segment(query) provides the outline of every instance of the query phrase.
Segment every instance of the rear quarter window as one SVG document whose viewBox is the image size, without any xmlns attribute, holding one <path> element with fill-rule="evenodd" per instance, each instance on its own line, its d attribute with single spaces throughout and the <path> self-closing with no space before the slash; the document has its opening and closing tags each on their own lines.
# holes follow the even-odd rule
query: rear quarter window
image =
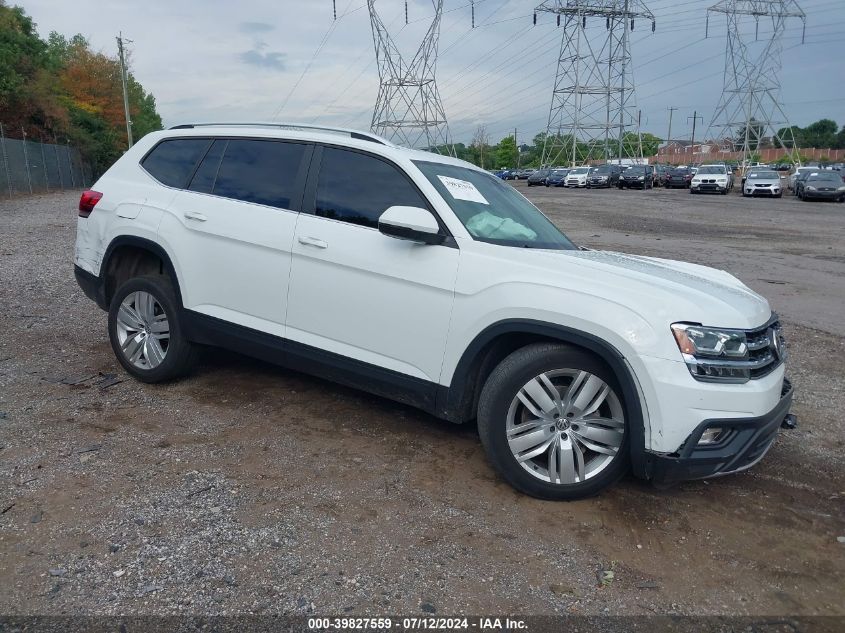
<svg viewBox="0 0 845 633">
<path fill-rule="evenodd" d="M 152 149 L 140 163 L 146 171 L 161 183 L 171 187 L 184 188 L 192 175 L 198 163 L 205 153 L 211 143 L 211 139 L 174 139 L 162 141 Z"/>
</svg>

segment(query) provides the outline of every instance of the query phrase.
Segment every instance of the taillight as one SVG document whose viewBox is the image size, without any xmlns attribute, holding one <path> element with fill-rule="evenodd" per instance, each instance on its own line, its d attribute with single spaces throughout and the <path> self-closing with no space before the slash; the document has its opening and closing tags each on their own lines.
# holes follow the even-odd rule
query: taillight
<svg viewBox="0 0 845 633">
<path fill-rule="evenodd" d="M 79 217 L 86 218 L 90 216 L 96 205 L 103 196 L 102 193 L 92 190 L 87 190 L 82 193 L 79 204 Z"/>
</svg>

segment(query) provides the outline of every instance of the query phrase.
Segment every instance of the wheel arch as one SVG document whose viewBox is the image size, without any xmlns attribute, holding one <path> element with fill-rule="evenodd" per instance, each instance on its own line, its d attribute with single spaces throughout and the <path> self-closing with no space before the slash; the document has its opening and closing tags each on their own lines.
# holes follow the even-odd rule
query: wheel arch
<svg viewBox="0 0 845 633">
<path fill-rule="evenodd" d="M 112 295 L 124 280 L 118 269 L 122 264 L 126 263 L 133 277 L 137 273 L 143 274 L 156 273 L 168 275 L 171 279 L 178 303 L 182 306 L 182 297 L 180 287 L 179 278 L 170 256 L 160 244 L 145 238 L 128 235 L 121 235 L 112 240 L 106 250 L 101 264 L 100 279 L 101 290 L 100 297 L 104 303 L 99 306 L 107 311 Z"/>
<path fill-rule="evenodd" d="M 647 454 L 645 450 L 645 421 L 644 408 L 639 385 L 624 355 L 612 344 L 590 333 L 557 324 L 532 320 L 508 319 L 490 325 L 477 335 L 467 347 L 457 364 L 449 386 L 440 386 L 436 400 L 437 416 L 453 422 L 462 423 L 475 419 L 480 392 L 486 379 L 498 363 L 515 350 L 532 343 L 546 341 L 558 342 L 584 349 L 600 358 L 614 374 L 621 388 L 629 423 L 631 461 L 635 474 L 644 478 L 648 476 Z"/>
</svg>

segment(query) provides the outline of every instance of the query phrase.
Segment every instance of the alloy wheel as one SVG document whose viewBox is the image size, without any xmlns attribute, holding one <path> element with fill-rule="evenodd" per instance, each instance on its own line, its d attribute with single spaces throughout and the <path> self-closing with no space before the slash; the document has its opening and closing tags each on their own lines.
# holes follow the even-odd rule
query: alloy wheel
<svg viewBox="0 0 845 633">
<path fill-rule="evenodd" d="M 162 306 L 151 293 L 143 291 L 129 293 L 121 303 L 116 320 L 116 331 L 121 352 L 128 361 L 137 368 L 149 370 L 158 367 L 166 357 L 170 340 L 170 326 L 167 315 Z"/>
<path fill-rule="evenodd" d="M 507 414 L 506 433 L 508 444 L 513 456 L 523 469 L 537 479 L 554 484 L 573 484 L 583 482 L 599 474 L 608 467 L 617 455 L 623 443 L 625 430 L 625 420 L 621 402 L 611 387 L 599 377 L 589 372 L 575 369 L 559 369 L 539 374 L 523 385 L 512 401 Z"/>
</svg>

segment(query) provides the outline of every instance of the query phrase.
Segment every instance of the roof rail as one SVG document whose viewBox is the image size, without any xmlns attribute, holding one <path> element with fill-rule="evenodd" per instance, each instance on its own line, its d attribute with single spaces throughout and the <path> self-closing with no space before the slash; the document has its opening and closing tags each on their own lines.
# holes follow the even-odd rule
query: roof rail
<svg viewBox="0 0 845 633">
<path fill-rule="evenodd" d="M 189 129 L 203 127 L 263 127 L 293 130 L 307 130 L 320 131 L 347 135 L 355 139 L 368 141 L 384 145 L 391 145 L 391 143 L 385 139 L 374 134 L 364 133 L 353 129 L 332 127 L 309 124 L 295 123 L 271 122 L 209 122 L 205 123 L 191 123 L 172 126 L 168 130 Z"/>
</svg>

